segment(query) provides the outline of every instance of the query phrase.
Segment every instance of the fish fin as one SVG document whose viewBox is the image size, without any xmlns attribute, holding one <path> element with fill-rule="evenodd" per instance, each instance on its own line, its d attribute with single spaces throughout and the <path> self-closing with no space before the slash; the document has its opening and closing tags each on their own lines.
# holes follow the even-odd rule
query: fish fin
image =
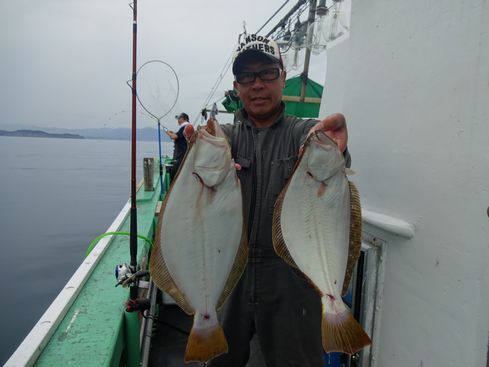
<svg viewBox="0 0 489 367">
<path fill-rule="evenodd" d="M 284 188 L 282 190 L 275 202 L 272 220 L 272 242 L 275 252 L 290 266 L 299 272 L 299 274 L 320 296 L 322 293 L 321 291 L 316 285 L 305 273 L 301 271 L 293 259 L 284 240 L 281 225 L 281 217 L 283 202 L 289 186 L 293 176 L 300 164 L 303 156 L 301 156 L 295 165 L 292 173 Z M 309 139 L 304 143 L 306 148 L 309 144 Z"/>
<path fill-rule="evenodd" d="M 343 282 L 342 295 L 347 293 L 350 281 L 355 267 L 361 252 L 362 221 L 360 199 L 358 191 L 353 183 L 349 181 L 350 197 L 350 227 L 349 242 L 348 257 L 344 280 Z"/>
<path fill-rule="evenodd" d="M 162 205 L 162 207 L 156 230 L 155 239 L 155 243 L 152 249 L 150 259 L 150 272 L 152 279 L 158 288 L 167 292 L 184 312 L 190 315 L 195 312 L 193 308 L 189 304 L 171 276 L 161 252 L 161 225 L 164 213 L 164 209 L 166 206 L 166 197 Z"/>
<path fill-rule="evenodd" d="M 356 172 L 351 169 L 347 167 L 344 170 L 346 176 L 350 176 L 356 174 L 354 173 Z"/>
<path fill-rule="evenodd" d="M 277 199 L 275 203 L 273 215 L 272 226 L 272 241 L 275 252 L 289 265 L 293 268 L 297 270 L 307 283 L 320 295 L 321 291 L 315 284 L 306 274 L 301 271 L 293 259 L 285 243 L 282 232 L 281 227 L 281 217 L 282 207 L 284 199 L 289 183 L 287 183 Z"/>
<path fill-rule="evenodd" d="M 284 240 L 283 235 L 281 228 L 281 219 L 282 207 L 285 195 L 287 191 L 290 181 L 289 181 L 284 188 L 283 188 L 274 205 L 273 217 L 272 222 L 272 241 L 275 252 L 287 263 L 294 268 L 299 269 L 292 257 L 286 245 Z"/>
<path fill-rule="evenodd" d="M 198 329 L 194 327 L 191 330 L 188 339 L 184 359 L 184 363 L 197 362 L 206 362 L 220 355 L 228 352 L 228 345 L 222 327 L 218 324 L 216 324 L 211 327 L 204 329 Z"/>
<path fill-rule="evenodd" d="M 218 310 L 222 306 L 230 294 L 241 277 L 246 267 L 248 259 L 248 249 L 247 230 L 245 225 L 243 224 L 241 240 L 231 271 L 226 282 L 223 290 L 218 300 L 217 305 Z"/>
<path fill-rule="evenodd" d="M 346 309 L 340 313 L 323 313 L 322 324 L 322 343 L 323 347 L 326 352 L 339 352 L 353 354 L 367 345 L 371 344 L 371 340 L 362 327 L 354 318 L 348 309 Z"/>
</svg>

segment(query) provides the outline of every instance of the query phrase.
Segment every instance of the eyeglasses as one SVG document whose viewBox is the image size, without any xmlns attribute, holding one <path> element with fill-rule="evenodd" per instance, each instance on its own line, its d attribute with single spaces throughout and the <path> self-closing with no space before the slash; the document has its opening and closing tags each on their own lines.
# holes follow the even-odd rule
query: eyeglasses
<svg viewBox="0 0 489 367">
<path fill-rule="evenodd" d="M 271 81 L 275 80 L 279 78 L 281 69 L 279 68 L 270 68 L 266 69 L 256 72 L 248 72 L 248 71 L 237 73 L 235 77 L 236 82 L 240 84 L 249 84 L 254 83 L 257 77 L 262 81 Z"/>
</svg>

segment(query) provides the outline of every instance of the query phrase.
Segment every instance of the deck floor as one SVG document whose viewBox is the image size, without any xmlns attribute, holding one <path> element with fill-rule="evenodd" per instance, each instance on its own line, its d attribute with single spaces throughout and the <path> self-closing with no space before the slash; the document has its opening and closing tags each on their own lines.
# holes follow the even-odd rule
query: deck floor
<svg viewBox="0 0 489 367">
<path fill-rule="evenodd" d="M 152 342 L 148 367 L 205 367 L 204 363 L 193 363 L 185 364 L 183 360 L 188 335 L 192 325 L 192 316 L 187 316 L 177 305 L 163 305 L 160 310 L 158 321 L 155 326 L 155 333 Z M 252 352 L 247 367 L 266 367 L 255 340 L 253 338 L 252 343 Z"/>
<path fill-rule="evenodd" d="M 149 362 L 149 367 L 182 367 L 186 366 L 190 367 L 203 366 L 203 364 L 195 363 L 185 364 L 183 360 L 188 334 L 192 325 L 192 317 L 185 314 L 178 306 L 172 305 L 165 305 L 160 308 L 160 313 L 156 327 L 155 335 L 152 340 L 151 350 Z"/>
</svg>

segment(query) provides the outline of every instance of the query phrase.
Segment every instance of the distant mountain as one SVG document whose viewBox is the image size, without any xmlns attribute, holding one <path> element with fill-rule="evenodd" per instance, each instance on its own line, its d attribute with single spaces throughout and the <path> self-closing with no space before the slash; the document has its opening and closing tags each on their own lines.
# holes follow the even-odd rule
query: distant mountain
<svg viewBox="0 0 489 367">
<path fill-rule="evenodd" d="M 49 133 L 44 131 L 38 130 L 29 130 L 26 129 L 22 130 L 18 130 L 12 131 L 0 130 L 0 136 L 4 136 L 27 137 L 33 137 L 54 138 L 77 139 L 84 139 L 84 137 L 80 135 L 67 133 Z"/>
<path fill-rule="evenodd" d="M 126 140 L 131 140 L 132 137 L 131 128 L 97 128 L 75 129 L 59 128 L 43 127 L 28 125 L 19 125 L 3 123 L 0 122 L 0 131 L 4 131 L 1 135 L 6 135 L 13 131 L 36 131 L 40 135 L 14 135 L 17 136 L 46 136 L 42 134 L 67 134 L 66 138 L 70 135 L 75 135 L 90 139 Z M 147 127 L 138 129 L 137 128 L 136 137 L 138 141 L 157 141 L 158 137 L 158 131 L 156 128 Z M 161 129 L 161 140 L 164 142 L 171 142 L 171 139 Z"/>
<path fill-rule="evenodd" d="M 120 140 L 131 140 L 132 136 L 131 128 L 108 128 L 86 129 L 70 129 L 50 128 L 46 128 L 45 131 L 52 133 L 68 133 L 77 134 L 89 139 L 97 139 Z M 140 141 L 157 141 L 158 137 L 158 130 L 155 128 L 146 127 L 146 128 L 137 129 L 136 135 L 136 139 Z M 172 141 L 162 130 L 161 133 L 161 141 Z"/>
</svg>

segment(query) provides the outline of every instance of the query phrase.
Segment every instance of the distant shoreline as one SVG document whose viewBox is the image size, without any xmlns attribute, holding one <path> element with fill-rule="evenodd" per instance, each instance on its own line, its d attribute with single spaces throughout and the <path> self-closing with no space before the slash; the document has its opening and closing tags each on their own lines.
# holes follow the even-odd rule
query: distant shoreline
<svg viewBox="0 0 489 367">
<path fill-rule="evenodd" d="M 67 129 L 39 128 L 27 128 L 17 129 L 11 128 L 8 131 L 4 126 L 3 130 L 0 126 L 0 136 L 27 137 L 59 138 L 100 140 L 123 141 L 130 141 L 132 138 L 132 131 L 128 128 L 117 128 L 77 129 L 71 130 Z M 147 141 L 151 142 L 158 141 L 159 136 L 162 142 L 173 142 L 166 134 L 158 134 L 158 129 L 146 127 L 137 129 L 136 134 L 137 141 Z"/>
<path fill-rule="evenodd" d="M 22 130 L 12 131 L 0 130 L 0 136 L 13 137 L 23 137 L 46 138 L 76 139 L 93 140 L 123 141 L 130 141 L 132 137 L 120 136 L 112 136 L 108 135 L 104 136 L 85 136 L 77 134 L 63 133 L 48 133 L 43 131 L 33 130 Z M 145 135 L 141 136 L 138 133 L 137 137 L 137 141 L 152 142 L 157 141 L 157 136 L 151 138 Z M 172 141 L 162 137 L 162 141 L 164 144 Z"/>
<path fill-rule="evenodd" d="M 19 137 L 31 137 L 52 138 L 75 139 L 85 139 L 85 137 L 80 135 L 75 134 L 63 133 L 57 134 L 59 133 L 49 133 L 39 130 L 20 130 L 12 131 L 0 130 L 0 136 Z"/>
</svg>

